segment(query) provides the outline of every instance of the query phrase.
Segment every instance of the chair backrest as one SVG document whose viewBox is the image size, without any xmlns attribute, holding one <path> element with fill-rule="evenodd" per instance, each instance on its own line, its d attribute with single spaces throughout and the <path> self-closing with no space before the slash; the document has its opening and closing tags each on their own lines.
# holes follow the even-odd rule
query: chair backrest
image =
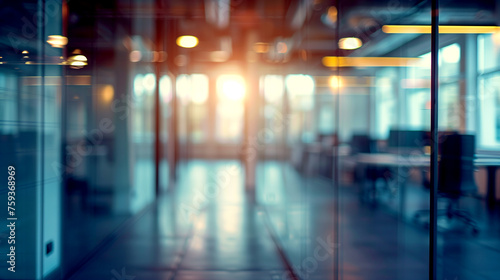
<svg viewBox="0 0 500 280">
<path fill-rule="evenodd" d="M 425 145 L 425 141 L 427 137 L 427 132 L 422 130 L 407 130 L 391 129 L 387 141 L 387 148 L 389 152 L 401 154 L 409 154 L 416 150 L 421 150 Z"/>
<path fill-rule="evenodd" d="M 440 142 L 439 153 L 440 153 L 438 169 L 439 170 L 438 177 L 439 184 L 438 187 L 438 191 L 443 194 L 451 196 L 457 196 L 477 192 L 477 187 L 474 178 L 475 135 L 451 134 L 449 135 L 444 135 Z"/>
</svg>

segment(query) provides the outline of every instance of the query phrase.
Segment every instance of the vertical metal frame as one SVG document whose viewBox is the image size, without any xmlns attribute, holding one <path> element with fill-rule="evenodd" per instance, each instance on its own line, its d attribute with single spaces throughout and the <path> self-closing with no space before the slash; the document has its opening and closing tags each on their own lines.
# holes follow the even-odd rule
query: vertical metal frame
<svg viewBox="0 0 500 280">
<path fill-rule="evenodd" d="M 438 136 L 438 64 L 439 42 L 439 0 L 432 0 L 431 7 L 432 16 L 431 23 L 431 108 L 431 137 L 432 141 L 431 146 L 430 171 L 431 182 L 430 187 L 430 210 L 429 253 L 429 279 L 437 279 L 437 199 L 438 177 L 438 145 L 439 141 Z"/>
<path fill-rule="evenodd" d="M 334 145 L 333 168 L 333 175 L 334 213 L 334 222 L 333 224 L 334 240 L 335 245 L 333 257 L 334 279 L 336 280 L 341 279 L 340 264 L 340 248 L 338 245 L 340 241 L 340 190 L 340 171 L 339 148 L 338 141 Z M 338 44 L 340 37 L 340 15 L 342 10 L 340 6 L 341 0 L 334 0 L 333 4 L 337 9 L 336 27 L 335 36 L 335 55 L 338 59 L 341 53 Z M 337 139 L 339 139 L 340 125 L 340 87 L 337 87 L 335 102 L 335 128 Z M 340 68 L 337 63 L 336 71 L 336 75 L 340 80 Z"/>
</svg>

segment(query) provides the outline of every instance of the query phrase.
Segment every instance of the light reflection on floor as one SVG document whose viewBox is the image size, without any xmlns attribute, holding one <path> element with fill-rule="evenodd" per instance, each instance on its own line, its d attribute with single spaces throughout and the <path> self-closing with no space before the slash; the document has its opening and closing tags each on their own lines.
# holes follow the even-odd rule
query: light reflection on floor
<svg viewBox="0 0 500 280">
<path fill-rule="evenodd" d="M 72 279 L 111 279 L 115 272 L 120 272 L 125 267 L 126 274 L 141 279 L 281 279 L 285 270 L 282 262 L 277 253 L 276 248 L 264 224 L 263 214 L 256 205 L 247 203 L 243 186 L 243 175 L 241 165 L 236 161 L 206 161 L 196 160 L 183 164 L 175 191 L 161 198 L 158 203 L 112 244 L 86 266 Z"/>
<path fill-rule="evenodd" d="M 285 268 L 277 252 L 275 244 L 269 234 L 268 229 L 273 233 L 297 274 L 303 279 L 334 279 L 334 249 L 340 245 L 340 279 L 350 280 L 355 279 L 426 279 L 428 263 L 428 232 L 421 227 L 398 220 L 398 199 L 376 208 L 360 203 L 353 185 L 342 185 L 339 190 L 340 213 L 339 218 L 339 244 L 334 244 L 334 195 L 332 182 L 323 178 L 302 176 L 286 163 L 271 161 L 259 163 L 257 170 L 256 204 L 248 203 L 243 186 L 244 178 L 241 165 L 236 161 L 212 161 L 194 160 L 182 164 L 175 191 L 165 196 L 86 266 L 72 279 L 112 279 L 115 272 L 120 272 L 125 268 L 126 274 L 140 279 L 284 279 Z M 499 224 L 494 217 L 483 213 L 481 225 L 484 229 L 484 237 L 474 238 L 462 235 L 439 235 L 440 279 L 496 279 L 499 274 L 498 267 L 494 264 L 500 257 L 500 251 L 496 249 L 498 238 L 494 236 Z M 411 213 L 427 199 L 428 195 L 420 186 L 409 186 L 407 195 L 416 201 L 409 201 L 407 212 Z"/>
</svg>

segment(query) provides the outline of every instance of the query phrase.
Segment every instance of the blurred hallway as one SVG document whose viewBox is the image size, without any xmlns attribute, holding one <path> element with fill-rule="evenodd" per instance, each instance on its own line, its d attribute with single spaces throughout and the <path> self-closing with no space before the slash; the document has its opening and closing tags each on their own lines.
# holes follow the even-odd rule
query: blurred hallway
<svg viewBox="0 0 500 280">
<path fill-rule="evenodd" d="M 220 280 L 231 279 L 281 279 L 286 270 L 266 227 L 263 212 L 254 203 L 248 203 L 244 193 L 241 167 L 237 161 L 206 161 L 194 160 L 183 165 L 179 183 L 176 186 L 175 194 L 169 194 L 159 199 L 157 203 L 145 211 L 138 219 L 118 233 L 115 240 L 110 241 L 98 254 L 71 279 L 93 279 L 118 278 L 115 273 L 124 276 L 121 271 L 128 276 L 138 279 L 181 279 L 185 280 L 192 279 Z"/>
<path fill-rule="evenodd" d="M 292 280 L 498 280 L 500 252 L 500 0 L 25 0 L 0 3 L 0 182 L 0 262 L 0 279 L 46 280 L 251 279 Z"/>
</svg>

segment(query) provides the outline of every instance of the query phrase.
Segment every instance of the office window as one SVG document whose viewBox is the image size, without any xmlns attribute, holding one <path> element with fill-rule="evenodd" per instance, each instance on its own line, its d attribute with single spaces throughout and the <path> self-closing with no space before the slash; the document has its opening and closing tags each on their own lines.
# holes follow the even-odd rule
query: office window
<svg viewBox="0 0 500 280">
<path fill-rule="evenodd" d="M 190 98 L 191 86 L 190 76 L 188 75 L 183 74 L 178 76 L 176 82 L 176 95 L 181 105 L 187 105 L 189 101 Z"/>
<path fill-rule="evenodd" d="M 176 89 L 179 102 L 179 120 L 182 125 L 179 126 L 179 137 L 184 140 L 188 138 L 190 143 L 203 143 L 206 139 L 206 134 L 208 114 L 208 104 L 207 104 L 209 89 L 209 81 L 207 76 L 203 74 L 193 74 L 189 75 L 180 75 L 177 79 Z"/>
<path fill-rule="evenodd" d="M 408 106 L 408 128 L 415 129 L 430 129 L 430 102 L 429 104 L 430 96 L 430 92 L 427 90 L 414 90 L 409 93 L 407 97 L 407 101 L 410 106 Z"/>
<path fill-rule="evenodd" d="M 170 77 L 166 75 L 165 75 L 160 78 L 159 85 L 160 97 L 161 101 L 163 104 L 167 104 L 171 101 L 172 97 L 172 82 Z"/>
<path fill-rule="evenodd" d="M 289 100 L 292 110 L 309 111 L 314 108 L 314 102 L 315 82 L 312 76 L 299 74 L 292 75 L 288 75 L 285 80 L 286 86 L 287 91 L 289 95 Z"/>
<path fill-rule="evenodd" d="M 283 138 L 282 134 L 286 119 L 283 115 L 284 78 L 280 75 L 267 75 L 262 77 L 260 81 L 261 85 L 261 92 L 263 96 L 263 105 L 262 115 L 264 126 L 266 130 L 266 137 L 262 140 L 266 143 L 278 143 Z"/>
<path fill-rule="evenodd" d="M 438 58 L 439 74 L 439 129 L 444 131 L 457 130 L 460 128 L 460 96 L 459 92 L 461 49 L 459 44 L 455 43 L 440 49 Z M 406 104 L 407 119 L 404 125 L 414 129 L 430 129 L 430 61 L 431 57 L 429 52 L 420 56 L 421 60 L 419 63 L 409 69 L 407 73 L 407 78 L 403 81 L 402 86 L 406 91 Z"/>
<path fill-rule="evenodd" d="M 190 98 L 190 102 L 188 112 L 190 141 L 193 143 L 203 143 L 206 139 L 208 124 L 208 107 L 207 102 L 209 90 L 209 81 L 207 76 L 202 74 L 192 74 L 190 77 L 191 87 Z"/>
<path fill-rule="evenodd" d="M 236 75 L 221 75 L 217 80 L 216 88 L 217 92 L 216 124 L 216 140 L 223 143 L 238 143 L 242 138 L 244 118 L 244 106 L 245 84 L 243 77 Z"/>
<path fill-rule="evenodd" d="M 335 132 L 335 114 L 334 110 L 333 105 L 332 103 L 328 104 L 329 103 L 321 105 L 320 107 L 318 117 L 318 133 L 327 135 L 332 134 Z"/>
<path fill-rule="evenodd" d="M 385 69 L 378 72 L 375 81 L 375 120 L 374 137 L 380 139 L 385 139 L 388 137 L 390 128 L 396 125 L 396 104 L 397 100 L 395 84 L 396 72 L 392 67 L 388 69 Z"/>
<path fill-rule="evenodd" d="M 131 106 L 133 121 L 133 138 L 135 143 L 153 143 L 153 125 L 151 121 L 153 115 L 149 113 L 152 112 L 154 107 L 154 93 L 156 85 L 156 78 L 154 74 L 150 73 L 144 74 L 136 74 L 133 81 L 133 96 L 134 106 Z"/>
<path fill-rule="evenodd" d="M 166 144 L 168 139 L 168 124 L 171 113 L 171 109 L 170 102 L 172 99 L 172 82 L 170 77 L 164 74 L 159 81 L 159 87 L 161 110 L 161 135 L 160 135 L 162 143 Z"/>
<path fill-rule="evenodd" d="M 315 122 L 317 127 L 317 133 L 321 135 L 331 135 L 335 133 L 336 116 L 335 111 L 335 97 L 329 89 L 323 93 L 316 95 L 316 104 L 318 108 L 313 111 L 316 111 L 316 117 L 317 121 Z"/>
<path fill-rule="evenodd" d="M 460 74 L 460 70 L 461 50 L 460 45 L 456 43 L 449 45 L 440 49 L 439 58 L 438 56 L 439 62 L 439 75 L 441 80 L 449 78 L 452 79 L 456 78 Z"/>
<path fill-rule="evenodd" d="M 487 34 L 483 35 L 478 35 L 478 69 L 480 73 L 483 73 L 495 70 L 500 70 L 500 35 L 498 34 L 490 35 L 492 34 Z"/>
<path fill-rule="evenodd" d="M 499 34 L 486 34 L 478 36 L 478 96 L 479 138 L 479 146 L 483 148 L 492 148 L 496 149 L 500 148 L 500 92 L 499 88 L 500 82 L 500 38 Z"/>
<path fill-rule="evenodd" d="M 286 77 L 285 82 L 291 112 L 289 130 L 289 141 L 292 142 L 299 141 L 306 142 L 310 142 L 314 141 L 315 135 L 314 115 L 313 112 L 315 100 L 315 82 L 313 77 L 309 75 L 297 74 L 293 74 Z"/>
<path fill-rule="evenodd" d="M 499 89 L 500 81 L 500 71 L 484 77 L 480 77 L 479 82 L 479 99 L 480 125 L 480 130 L 479 145 L 485 148 L 500 148 L 500 87 Z"/>
<path fill-rule="evenodd" d="M 191 87 L 190 79 L 189 75 L 179 75 L 176 80 L 176 93 L 178 109 L 177 113 L 178 123 L 177 132 L 178 138 L 181 143 L 185 143 L 188 138 L 188 123 L 187 110 L 187 106 L 189 102 L 189 98 Z"/>
</svg>

